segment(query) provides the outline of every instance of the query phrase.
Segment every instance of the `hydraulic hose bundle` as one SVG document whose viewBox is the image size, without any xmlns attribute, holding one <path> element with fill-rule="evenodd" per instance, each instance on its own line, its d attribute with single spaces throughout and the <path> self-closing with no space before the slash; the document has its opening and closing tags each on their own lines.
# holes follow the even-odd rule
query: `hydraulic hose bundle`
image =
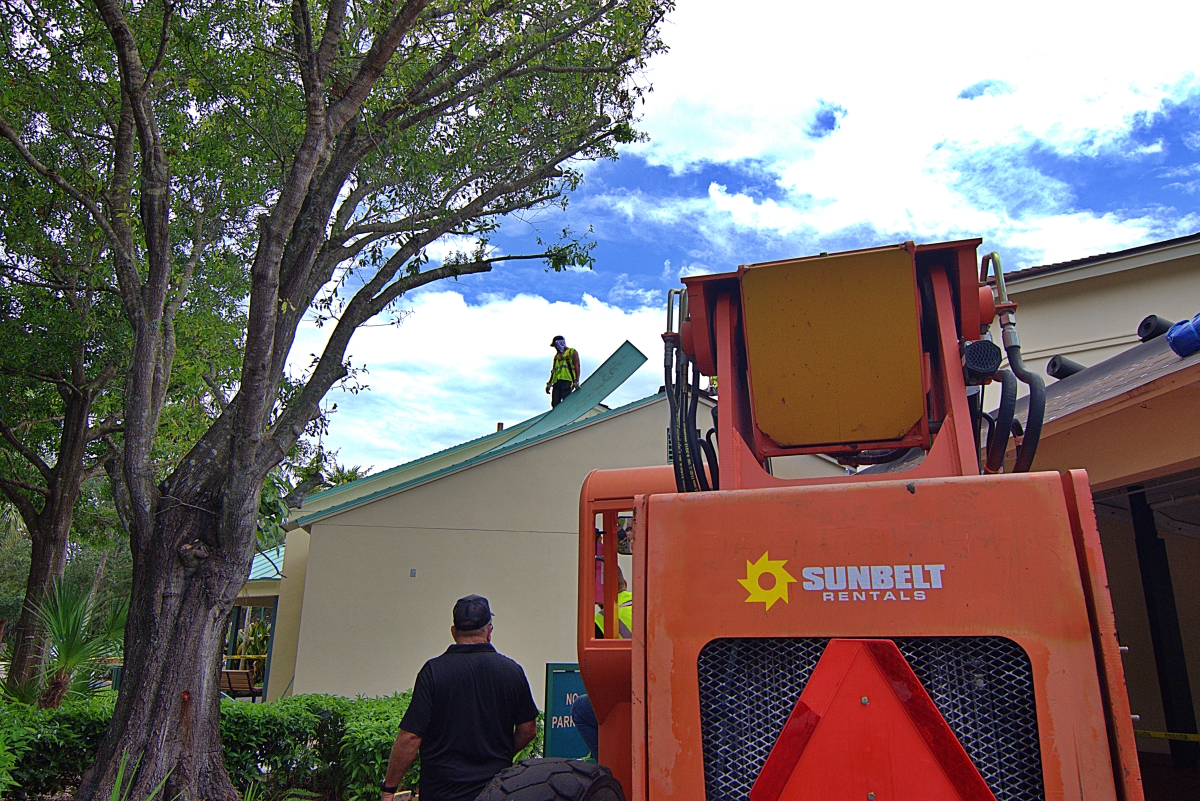
<svg viewBox="0 0 1200 801">
<path fill-rule="evenodd" d="M 1001 383 L 1001 401 L 994 422 L 988 417 L 990 428 L 988 436 L 986 467 L 988 472 L 995 473 L 1001 471 L 1010 434 L 1015 433 L 1020 437 L 1012 472 L 1026 472 L 1030 470 L 1037 448 L 1045 412 L 1046 399 L 1044 382 L 1041 376 L 1029 370 L 1023 360 L 1015 319 L 1016 304 L 1009 300 L 999 254 L 993 252 L 984 256 L 981 267 L 981 281 L 986 282 L 990 266 L 996 277 L 998 296 L 996 307 L 1001 325 L 1001 341 L 1011 370 L 998 370 L 993 377 Z M 1027 385 L 1029 391 L 1028 412 L 1022 433 L 1015 415 L 1017 388 L 1017 380 Z"/>
<path fill-rule="evenodd" d="M 681 492 L 707 491 L 718 488 L 718 479 L 715 437 L 715 428 L 709 430 L 705 438 L 701 440 L 697 423 L 700 394 L 700 372 L 695 363 L 681 348 L 678 332 L 674 331 L 673 296 L 677 291 L 680 295 L 680 322 L 686 315 L 684 296 L 678 289 L 668 295 L 668 331 L 664 335 L 664 390 L 667 396 L 670 412 L 669 437 L 677 488 Z"/>
</svg>

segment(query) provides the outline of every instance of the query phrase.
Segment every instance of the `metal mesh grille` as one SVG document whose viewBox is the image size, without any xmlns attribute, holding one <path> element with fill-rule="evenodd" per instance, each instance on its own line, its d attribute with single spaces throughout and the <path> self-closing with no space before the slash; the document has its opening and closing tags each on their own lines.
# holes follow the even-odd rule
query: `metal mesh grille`
<svg viewBox="0 0 1200 801">
<path fill-rule="evenodd" d="M 897 638 L 893 639 L 999 801 L 1037 801 L 1045 799 L 1031 665 L 1026 653 L 1013 641 L 997 637 Z M 707 801 L 744 801 L 829 639 L 818 638 L 747 638 L 713 640 L 703 648 L 698 659 L 702 737 Z"/>
</svg>

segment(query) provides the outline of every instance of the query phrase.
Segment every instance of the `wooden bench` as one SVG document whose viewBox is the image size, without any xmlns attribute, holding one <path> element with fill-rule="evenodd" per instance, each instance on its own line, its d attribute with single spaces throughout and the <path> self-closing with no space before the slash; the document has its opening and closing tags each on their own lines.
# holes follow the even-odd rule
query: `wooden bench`
<svg viewBox="0 0 1200 801">
<path fill-rule="evenodd" d="M 262 696 L 262 687 L 253 686 L 253 670 L 234 670 L 222 669 L 221 674 L 221 691 L 232 698 L 250 697 L 253 701 Z"/>
</svg>

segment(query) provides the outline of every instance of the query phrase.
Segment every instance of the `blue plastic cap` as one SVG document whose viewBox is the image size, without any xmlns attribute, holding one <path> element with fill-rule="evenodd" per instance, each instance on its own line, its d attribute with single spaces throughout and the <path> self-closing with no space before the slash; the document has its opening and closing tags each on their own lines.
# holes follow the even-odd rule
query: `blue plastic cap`
<svg viewBox="0 0 1200 801">
<path fill-rule="evenodd" d="M 1166 338 L 1171 349 L 1181 358 L 1189 356 L 1200 350 L 1200 313 L 1190 320 L 1183 320 L 1173 325 L 1166 334 Z"/>
</svg>

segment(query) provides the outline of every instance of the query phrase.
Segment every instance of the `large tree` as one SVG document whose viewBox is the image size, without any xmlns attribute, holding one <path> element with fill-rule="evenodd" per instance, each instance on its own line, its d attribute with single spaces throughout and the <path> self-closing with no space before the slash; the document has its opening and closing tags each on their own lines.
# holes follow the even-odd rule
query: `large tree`
<svg viewBox="0 0 1200 801">
<path fill-rule="evenodd" d="M 107 451 L 102 440 L 117 431 L 116 405 L 104 403 L 105 394 L 116 377 L 126 346 L 121 334 L 126 331 L 115 296 L 107 294 L 100 279 L 103 247 L 85 234 L 97 230 L 79 209 L 61 203 L 50 193 L 0 166 L 0 199 L 7 212 L 0 219 L 0 339 L 5 345 L 0 351 L 0 492 L 20 515 L 31 542 L 31 556 L 22 610 L 10 638 L 13 646 L 7 681 L 11 691 L 33 690 L 39 675 L 44 635 L 37 622 L 37 608 L 50 583 L 63 577 L 75 508 L 85 482 L 103 475 Z M 80 239 L 55 236 L 65 228 L 85 235 Z"/>
<path fill-rule="evenodd" d="M 104 473 L 120 450 L 122 393 L 132 334 L 114 272 L 113 247 L 94 211 L 64 190 L 63 181 L 45 181 L 20 148 L 0 147 L 0 342 L 0 492 L 20 514 L 30 539 L 31 555 L 21 612 L 10 638 L 14 648 L 7 678 L 9 689 L 23 694 L 36 689 L 44 637 L 38 626 L 37 606 L 52 581 L 62 578 L 83 487 Z M 85 196 L 104 196 L 115 188 L 111 123 L 120 116 L 120 83 L 102 78 L 114 63 L 108 34 L 94 17 L 90 25 L 77 9 L 0 0 L 0 31 L 4 57 L 0 66 L 0 126 L 20 125 L 39 160 Z M 159 473 L 172 461 L 163 454 L 189 448 L 215 415 L 219 388 L 235 383 L 242 315 L 238 306 L 248 287 L 237 249 L 254 233 L 187 210 L 213 161 L 209 158 L 176 159 L 177 174 L 189 187 L 175 211 L 189 228 L 179 230 L 179 238 L 193 237 L 180 269 L 193 278 L 174 292 L 178 351 L 157 444 Z M 187 146 L 225 144 L 219 131 L 190 135 Z M 94 521 L 90 515 L 77 536 L 89 537 Z M 226 194 L 223 205 L 237 207 L 237 194 Z"/>
<path fill-rule="evenodd" d="M 262 482 L 319 416 L 323 395 L 348 376 L 347 347 L 356 328 L 389 310 L 403 294 L 442 279 L 486 271 L 503 258 L 486 249 L 486 236 L 503 214 L 557 201 L 581 179 L 571 161 L 615 156 L 615 142 L 632 140 L 641 67 L 661 46 L 658 29 L 669 3 L 655 0 L 341 0 L 198 3 L 25 0 L 6 52 L 40 81 L 57 80 L 52 93 L 0 105 L 0 133 L 37 179 L 72 199 L 102 230 L 133 339 L 125 382 L 122 448 L 114 472 L 114 493 L 130 534 L 134 570 L 122 685 L 113 722 L 77 794 L 80 799 L 107 797 L 121 758 L 140 759 L 131 797 L 138 800 L 166 777 L 168 797 L 217 800 L 237 797 L 224 769 L 217 726 L 219 657 L 225 621 L 252 558 Z M 191 450 L 165 478 L 155 474 L 154 451 L 176 350 L 179 311 L 196 279 L 188 257 L 215 217 L 232 226 L 251 219 L 229 211 L 231 196 L 254 198 L 255 245 L 246 260 L 245 338 L 236 392 Z M 112 179 L 98 182 L 41 147 L 47 121 L 74 107 L 100 108 L 96 136 L 107 146 Z M 286 368 L 297 328 L 311 310 L 331 327 L 328 344 L 290 388 Z M 424 255 L 428 245 L 449 234 L 476 236 L 480 245 L 434 267 Z M 539 253 L 556 269 L 590 258 L 569 240 Z M 67 58 L 83 50 L 87 66 L 73 78 L 42 63 Z M 216 129 L 227 145 L 196 138 Z"/>
</svg>

